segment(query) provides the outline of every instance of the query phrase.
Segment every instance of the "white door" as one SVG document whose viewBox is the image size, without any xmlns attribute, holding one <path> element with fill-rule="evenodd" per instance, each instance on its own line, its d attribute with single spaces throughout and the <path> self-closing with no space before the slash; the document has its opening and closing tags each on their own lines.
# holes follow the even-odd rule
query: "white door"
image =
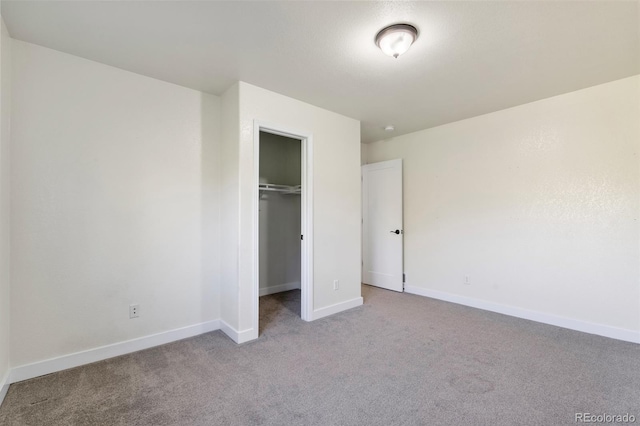
<svg viewBox="0 0 640 426">
<path fill-rule="evenodd" d="M 362 231 L 363 239 L 363 283 L 401 292 L 403 291 L 403 258 L 402 201 L 402 160 L 398 159 L 362 166 L 363 187 L 363 227 Z"/>
</svg>

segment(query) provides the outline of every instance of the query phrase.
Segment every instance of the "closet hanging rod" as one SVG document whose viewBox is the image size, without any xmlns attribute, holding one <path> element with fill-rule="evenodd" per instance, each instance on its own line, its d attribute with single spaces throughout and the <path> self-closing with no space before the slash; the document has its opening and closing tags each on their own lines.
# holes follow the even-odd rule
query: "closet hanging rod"
<svg viewBox="0 0 640 426">
<path fill-rule="evenodd" d="M 287 194 L 300 194 L 301 190 L 301 185 L 297 185 L 293 186 L 277 184 L 259 183 L 259 191 L 268 191 L 279 192 Z"/>
</svg>

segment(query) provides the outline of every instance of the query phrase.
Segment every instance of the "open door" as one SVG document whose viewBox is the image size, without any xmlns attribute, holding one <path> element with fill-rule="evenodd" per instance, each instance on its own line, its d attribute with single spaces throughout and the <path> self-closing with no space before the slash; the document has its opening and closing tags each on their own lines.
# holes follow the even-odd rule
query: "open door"
<svg viewBox="0 0 640 426">
<path fill-rule="evenodd" d="M 372 285 L 399 292 L 403 292 L 403 236 L 402 221 L 403 217 L 402 202 L 402 160 L 398 159 L 362 166 L 363 235 L 363 283 Z"/>
<path fill-rule="evenodd" d="M 254 338 L 258 337 L 259 323 L 260 263 L 260 191 L 282 190 L 292 197 L 294 193 L 301 197 L 300 206 L 300 233 L 296 233 L 296 241 L 300 240 L 300 260 L 301 318 L 306 321 L 311 321 L 313 317 L 313 194 L 313 172 L 312 167 L 313 163 L 312 134 L 289 129 L 276 125 L 254 120 L 254 189 L 253 222 L 254 226 L 253 243 L 253 322 Z M 260 182 L 260 133 L 266 133 L 299 141 L 301 145 L 300 185 L 268 185 L 268 182 Z"/>
</svg>

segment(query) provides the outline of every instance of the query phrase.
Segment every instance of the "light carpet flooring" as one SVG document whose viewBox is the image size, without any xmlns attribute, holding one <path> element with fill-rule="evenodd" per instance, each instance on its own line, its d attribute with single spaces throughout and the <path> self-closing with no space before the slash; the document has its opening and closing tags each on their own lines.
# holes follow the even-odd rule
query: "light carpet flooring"
<svg viewBox="0 0 640 426">
<path fill-rule="evenodd" d="M 238 346 L 219 331 L 11 385 L 0 411 L 0 425 L 431 425 L 548 425 L 575 424 L 575 412 L 634 414 L 640 423 L 640 345 L 599 337 L 421 297 L 363 286 L 364 306 L 310 323 L 301 320 L 299 290 L 264 297 L 260 299 L 261 337 L 256 341 Z"/>
</svg>

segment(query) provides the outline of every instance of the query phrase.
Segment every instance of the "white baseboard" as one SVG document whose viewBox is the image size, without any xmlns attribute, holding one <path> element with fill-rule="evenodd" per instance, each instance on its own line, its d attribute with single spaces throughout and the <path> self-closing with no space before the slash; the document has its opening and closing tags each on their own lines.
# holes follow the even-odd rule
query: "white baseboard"
<svg viewBox="0 0 640 426">
<path fill-rule="evenodd" d="M 635 343 L 640 343 L 640 332 L 632 330 L 578 320 L 541 312 L 496 303 L 429 289 L 425 289 L 413 286 L 405 286 L 405 292 L 485 310 L 520 318 L 587 333 Z"/>
<path fill-rule="evenodd" d="M 331 315 L 362 305 L 363 303 L 363 297 L 359 297 L 350 300 L 314 310 L 312 314 L 312 320 L 315 320 Z"/>
<path fill-rule="evenodd" d="M 263 296 L 276 293 L 297 289 L 301 289 L 301 284 L 298 280 L 297 282 L 292 282 L 279 285 L 272 286 L 266 287 L 261 287 L 259 290 L 259 296 Z"/>
<path fill-rule="evenodd" d="M 135 339 L 129 340 L 95 348 L 13 368 L 10 375 L 9 383 L 13 383 L 52 373 L 122 355 L 146 349 L 220 329 L 220 319 L 192 325 Z"/>
<path fill-rule="evenodd" d="M 248 329 L 240 331 L 237 330 L 224 321 L 220 319 L 220 329 L 229 337 L 236 343 L 241 344 L 258 338 L 258 334 L 257 330 L 252 329 Z"/>
<path fill-rule="evenodd" d="M 4 376 L 0 381 L 0 407 L 8 391 L 10 383 L 9 384 L 10 371 L 7 371 Z"/>
</svg>

